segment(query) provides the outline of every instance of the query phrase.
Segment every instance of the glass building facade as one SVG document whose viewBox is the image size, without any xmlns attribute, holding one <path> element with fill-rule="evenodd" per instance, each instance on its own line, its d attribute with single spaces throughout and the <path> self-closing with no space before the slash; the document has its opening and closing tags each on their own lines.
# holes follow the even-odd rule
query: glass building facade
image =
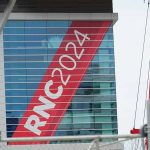
<svg viewBox="0 0 150 150">
<path fill-rule="evenodd" d="M 9 137 L 11 137 L 24 113 L 45 73 L 45 72 L 56 53 L 71 23 L 71 21 L 50 21 L 44 20 L 40 21 L 36 20 L 31 21 L 23 20 L 20 21 L 14 20 L 7 22 L 3 31 L 4 66 L 5 82 L 6 111 L 7 135 Z M 114 49 L 113 32 L 113 25 L 111 25 L 98 49 L 97 47 L 97 52 L 88 69 L 72 101 L 55 133 L 56 136 L 61 135 L 83 135 L 106 134 L 117 134 L 118 130 L 117 121 L 116 90 L 115 71 Z"/>
</svg>

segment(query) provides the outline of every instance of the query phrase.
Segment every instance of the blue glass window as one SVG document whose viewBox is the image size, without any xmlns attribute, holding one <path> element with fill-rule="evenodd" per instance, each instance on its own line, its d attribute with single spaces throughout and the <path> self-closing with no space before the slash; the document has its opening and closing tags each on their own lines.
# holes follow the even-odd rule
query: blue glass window
<svg viewBox="0 0 150 150">
<path fill-rule="evenodd" d="M 3 32 L 4 46 L 4 58 L 5 80 L 6 105 L 7 127 L 7 136 L 11 137 L 26 109 L 41 81 L 49 65 L 61 44 L 72 22 L 73 21 L 58 21 L 34 20 L 28 21 L 24 20 L 20 21 L 14 21 L 8 21 L 5 27 Z M 98 47 L 97 52 L 92 61 L 72 101 L 59 126 L 55 135 L 83 135 L 109 133 L 117 133 L 117 127 L 116 96 L 115 73 L 114 51 L 113 34 L 113 29 L 111 25 L 102 42 Z M 73 36 L 69 34 L 70 38 Z M 106 131 L 104 130 L 109 129 Z"/>
</svg>

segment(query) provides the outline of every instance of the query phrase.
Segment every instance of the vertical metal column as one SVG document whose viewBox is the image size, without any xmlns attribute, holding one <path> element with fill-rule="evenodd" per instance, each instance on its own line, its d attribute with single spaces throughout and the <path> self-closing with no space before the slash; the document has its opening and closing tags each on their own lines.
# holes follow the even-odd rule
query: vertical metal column
<svg viewBox="0 0 150 150">
<path fill-rule="evenodd" d="M 10 0 L 5 9 L 1 19 L 0 22 L 0 34 L 2 31 L 4 26 L 7 21 L 9 16 L 12 11 L 13 7 L 15 6 L 16 0 Z"/>
<path fill-rule="evenodd" d="M 141 142 L 142 150 L 145 150 L 145 139 L 143 138 L 142 137 Z"/>
<path fill-rule="evenodd" d="M 149 91 L 147 103 L 147 132 L 146 145 L 146 149 L 150 150 L 150 85 L 149 87 Z M 148 19 L 148 14 L 150 2 L 150 0 L 148 0 L 148 4 L 147 15 L 147 21 Z M 144 0 L 144 2 L 145 2 L 145 1 Z M 146 34 L 145 33 L 145 35 L 146 35 Z M 148 81 L 149 81 L 149 80 L 148 79 Z"/>
<path fill-rule="evenodd" d="M 150 150 L 150 85 L 149 87 L 149 98 L 147 102 L 147 129 L 148 137 L 147 135 L 148 144 L 147 142 L 148 150 Z M 148 0 L 148 8 L 150 4 L 150 0 Z"/>
<path fill-rule="evenodd" d="M 148 139 L 148 150 L 150 150 L 150 100 L 148 100 L 147 103 L 147 125 Z"/>
</svg>

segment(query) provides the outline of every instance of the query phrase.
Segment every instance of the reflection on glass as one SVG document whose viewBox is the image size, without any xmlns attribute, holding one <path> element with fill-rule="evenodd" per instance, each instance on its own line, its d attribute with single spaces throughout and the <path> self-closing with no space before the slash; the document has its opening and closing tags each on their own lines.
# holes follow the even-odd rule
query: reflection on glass
<svg viewBox="0 0 150 150">
<path fill-rule="evenodd" d="M 72 21 L 35 21 L 8 21 L 4 29 L 4 37 L 3 35 L 4 43 L 4 64 L 5 69 L 6 105 L 7 113 L 6 111 L 7 120 L 8 126 L 7 124 L 8 137 L 11 137 L 13 132 L 16 128 L 19 121 L 26 109 L 28 105 L 44 75 L 49 65 L 61 44 L 66 33 Z M 83 81 L 80 85 L 72 101 L 72 103 L 69 107 L 57 130 L 56 135 L 79 135 L 96 134 L 117 133 L 117 120 L 115 86 L 115 70 L 113 40 L 113 30 L 111 26 L 104 38 L 101 44 L 97 50 L 97 53 L 93 59 L 83 79 Z"/>
</svg>

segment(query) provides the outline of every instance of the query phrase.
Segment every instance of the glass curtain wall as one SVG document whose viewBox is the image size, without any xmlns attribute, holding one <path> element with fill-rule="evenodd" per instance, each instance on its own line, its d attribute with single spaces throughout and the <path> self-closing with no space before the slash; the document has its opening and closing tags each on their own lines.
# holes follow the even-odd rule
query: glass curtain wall
<svg viewBox="0 0 150 150">
<path fill-rule="evenodd" d="M 3 31 L 4 55 L 5 83 L 6 102 L 7 132 L 7 136 L 11 137 L 13 132 L 16 128 L 19 121 L 25 111 L 39 84 L 40 83 L 45 72 L 48 67 L 61 43 L 66 32 L 72 21 L 17 21 L 8 21 Z M 102 43 L 98 49 L 96 54 L 86 73 L 86 74 L 72 101 L 55 134 L 56 135 L 80 135 L 103 134 L 117 134 L 118 130 L 117 123 L 116 90 L 115 77 L 114 46 L 113 41 L 113 27 L 111 26 L 108 31 L 104 38 Z"/>
</svg>

